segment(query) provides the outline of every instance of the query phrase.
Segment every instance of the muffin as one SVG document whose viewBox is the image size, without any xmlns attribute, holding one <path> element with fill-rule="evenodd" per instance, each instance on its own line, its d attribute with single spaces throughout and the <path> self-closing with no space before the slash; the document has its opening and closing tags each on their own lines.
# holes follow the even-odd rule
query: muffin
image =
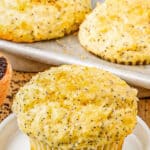
<svg viewBox="0 0 150 150">
<path fill-rule="evenodd" d="M 91 1 L 89 0 L 54 0 L 4 0 L 6 1 L 2 0 L 0 2 L 0 38 L 2 39 L 9 40 L 17 42 L 32 42 L 36 41 L 47 40 L 61 37 L 77 30 L 80 24 L 83 20 L 84 19 L 86 14 L 91 10 Z"/>
<path fill-rule="evenodd" d="M 10 85 L 10 82 L 12 74 L 11 66 L 6 57 L 1 54 L 0 55 L 0 105 L 4 102 L 7 95 L 8 90 Z"/>
<path fill-rule="evenodd" d="M 80 28 L 79 35 L 79 39 L 82 46 L 87 50 L 98 56 L 103 59 L 116 63 L 130 65 L 139 65 L 150 64 L 150 7 L 150 1 L 148 0 L 105 0 L 105 2 L 101 4 L 98 4 L 91 14 L 87 17 L 83 23 Z"/>
<path fill-rule="evenodd" d="M 108 72 L 96 68 L 72 65 L 64 65 L 64 66 L 52 68 L 33 77 L 30 82 L 20 89 L 15 98 L 13 104 L 13 111 L 17 117 L 19 127 L 23 133 L 27 134 L 30 140 L 31 146 L 31 150 L 49 150 L 53 149 L 72 150 L 70 149 L 79 150 L 83 149 L 104 150 L 121 150 L 125 137 L 131 133 L 136 125 L 137 105 L 137 91 L 126 84 L 126 82 Z"/>
</svg>

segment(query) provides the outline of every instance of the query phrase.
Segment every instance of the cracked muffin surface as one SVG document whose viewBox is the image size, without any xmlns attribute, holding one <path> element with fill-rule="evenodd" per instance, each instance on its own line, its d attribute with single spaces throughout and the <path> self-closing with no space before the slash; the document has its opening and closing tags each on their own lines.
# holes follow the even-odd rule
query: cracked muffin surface
<svg viewBox="0 0 150 150">
<path fill-rule="evenodd" d="M 91 10 L 91 7 L 90 0 L 81 0 L 83 1 L 77 0 L 23 0 L 1 0 L 0 3 L 0 38 L 2 39 L 9 40 L 17 42 L 32 42 L 36 41 L 47 40 L 62 37 L 65 35 L 69 34 L 77 30 L 80 24 L 83 20 L 84 19 L 86 14 Z"/>
<path fill-rule="evenodd" d="M 129 65 L 137 65 L 150 64 L 150 7 L 150 1 L 148 0 L 107 0 L 103 3 L 98 5 L 93 11 L 85 20 L 81 25 L 79 35 L 79 39 L 81 44 L 85 49 L 106 60 L 117 63 Z"/>
<path fill-rule="evenodd" d="M 31 146 L 33 150 L 40 146 L 40 150 L 48 148 L 48 150 L 52 148 L 56 149 L 60 148 L 65 150 L 70 149 L 93 149 L 107 147 L 109 150 L 112 146 L 116 150 L 121 149 L 125 137 L 130 134 L 136 125 L 137 105 L 137 96 L 136 98 L 137 91 L 126 84 L 126 82 L 108 72 L 98 69 L 89 67 L 70 65 L 65 65 L 60 67 L 55 67 L 42 73 L 38 74 L 18 92 L 14 100 L 13 107 L 13 111 L 17 116 L 20 129 L 30 137 L 31 142 Z"/>
</svg>

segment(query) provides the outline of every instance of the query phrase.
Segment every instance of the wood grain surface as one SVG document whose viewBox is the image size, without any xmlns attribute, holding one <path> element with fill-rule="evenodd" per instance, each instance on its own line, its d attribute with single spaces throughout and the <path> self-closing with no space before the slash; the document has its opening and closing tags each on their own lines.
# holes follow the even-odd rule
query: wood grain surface
<svg viewBox="0 0 150 150">
<path fill-rule="evenodd" d="M 150 127 L 150 98 L 145 98 L 147 99 L 140 99 L 140 101 L 138 103 L 138 115 L 146 122 L 149 127 Z"/>
<path fill-rule="evenodd" d="M 14 70 L 13 75 L 13 76 L 10 89 L 9 93 L 5 102 L 1 107 L 0 105 L 0 122 L 5 118 L 11 113 L 11 106 L 13 101 L 13 97 L 21 86 L 22 86 L 31 79 L 31 78 L 34 74 L 35 73 L 31 73 L 15 72 Z M 150 98 L 146 98 L 148 99 L 140 99 L 138 103 L 138 114 L 148 125 L 150 128 Z M 150 94 L 150 91 L 147 91 L 148 94 Z"/>
</svg>

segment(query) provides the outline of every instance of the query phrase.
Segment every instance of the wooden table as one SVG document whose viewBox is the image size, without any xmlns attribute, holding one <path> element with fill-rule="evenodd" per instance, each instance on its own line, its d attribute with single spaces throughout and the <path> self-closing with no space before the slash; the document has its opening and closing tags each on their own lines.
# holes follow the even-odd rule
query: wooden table
<svg viewBox="0 0 150 150">
<path fill-rule="evenodd" d="M 13 97 L 16 93 L 18 91 L 19 87 L 23 86 L 27 81 L 29 81 L 34 74 L 35 73 L 27 73 L 15 72 L 14 70 L 13 75 L 12 81 L 11 83 L 11 87 L 5 103 L 1 106 L 0 107 L 0 122 L 5 118 L 11 113 L 11 107 L 13 99 Z M 138 114 L 149 126 L 150 128 L 150 98 L 146 99 L 140 99 L 140 101 L 138 103 Z"/>
</svg>

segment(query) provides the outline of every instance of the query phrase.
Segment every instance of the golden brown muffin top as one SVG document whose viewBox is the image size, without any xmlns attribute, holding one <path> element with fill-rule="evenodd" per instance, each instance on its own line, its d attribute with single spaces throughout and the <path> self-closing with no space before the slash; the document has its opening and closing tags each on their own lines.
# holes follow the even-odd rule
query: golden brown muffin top
<svg viewBox="0 0 150 150">
<path fill-rule="evenodd" d="M 17 116 L 20 129 L 30 137 L 47 143 L 50 147 L 68 149 L 75 148 L 73 149 L 91 148 L 99 146 L 103 144 L 116 142 L 124 139 L 127 135 L 131 133 L 136 124 L 137 106 L 137 96 L 136 98 L 137 91 L 126 84 L 126 82 L 108 72 L 98 69 L 89 67 L 70 65 L 64 65 L 66 66 L 56 67 L 37 75 L 19 91 L 14 100 L 13 106 L 13 110 Z"/>
<path fill-rule="evenodd" d="M 99 56 L 104 59 L 112 62 L 116 62 L 122 64 L 139 65 L 146 64 L 150 64 L 150 0 L 107 0 L 103 3 L 98 5 L 93 11 L 87 18 L 80 27 L 79 38 L 82 45 L 89 51 Z"/>
<path fill-rule="evenodd" d="M 33 0 L 35 1 L 29 0 L 1 0 L 0 3 L 0 39 L 11 40 L 11 41 L 20 42 L 32 42 L 59 38 L 72 33 L 78 30 L 81 23 L 84 19 L 87 13 L 89 13 L 91 9 L 91 1 L 89 0 L 55 0 L 57 1 L 52 0 L 48 1 L 48 0 L 39 1 Z"/>
</svg>

